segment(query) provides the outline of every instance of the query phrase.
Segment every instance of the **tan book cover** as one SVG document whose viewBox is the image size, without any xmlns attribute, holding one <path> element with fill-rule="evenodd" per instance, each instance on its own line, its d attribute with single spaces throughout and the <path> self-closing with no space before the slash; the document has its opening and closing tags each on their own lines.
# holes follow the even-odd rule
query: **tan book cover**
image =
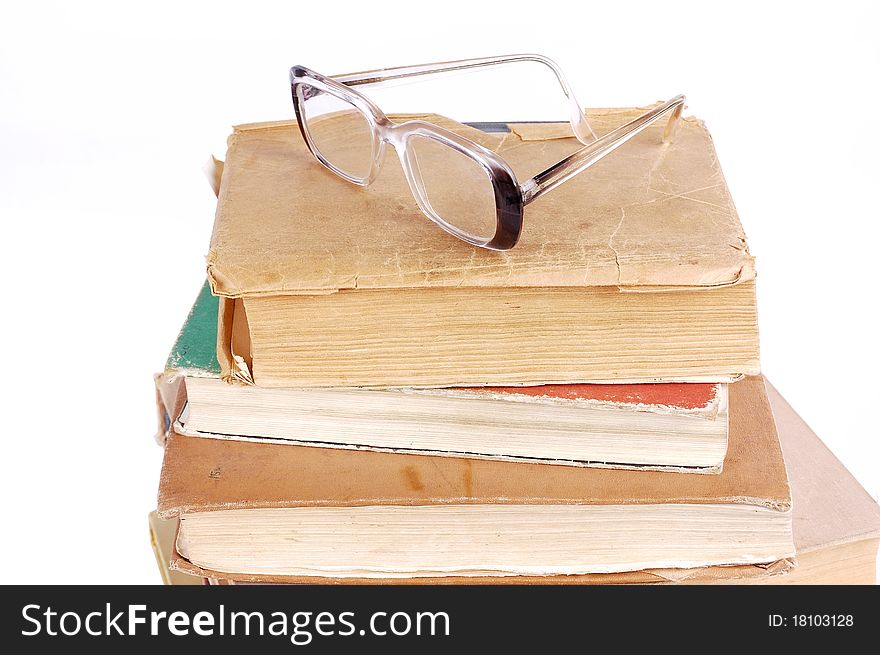
<svg viewBox="0 0 880 655">
<path fill-rule="evenodd" d="M 795 565 L 783 560 L 769 566 L 708 567 L 644 571 L 600 575 L 543 577 L 521 576 L 501 580 L 504 584 L 639 583 L 656 583 L 837 584 L 846 583 L 869 584 L 874 582 L 878 541 L 880 537 L 880 506 L 875 502 L 774 388 L 769 387 L 769 395 L 791 483 L 794 541 L 797 552 Z M 223 574 L 198 568 L 175 552 L 171 564 L 174 569 L 205 578 L 214 578 L 222 583 L 249 582 L 356 584 L 478 584 L 499 582 L 498 578 L 375 579 L 299 578 Z"/>
<path fill-rule="evenodd" d="M 469 386 L 590 381 L 724 381 L 759 372 L 754 287 L 755 268 L 709 134 L 701 120 L 683 119 L 674 140 L 662 144 L 660 126 L 651 128 L 586 173 L 573 178 L 528 208 L 522 241 L 511 251 L 491 252 L 458 241 L 421 216 L 397 162 L 389 157 L 380 177 L 367 189 L 339 180 L 317 163 L 307 150 L 293 121 L 238 126 L 230 138 L 208 258 L 208 273 L 213 292 L 222 297 L 218 355 L 224 376 L 267 386 Z M 422 117 L 464 134 L 503 155 L 522 179 L 575 151 L 580 144 L 557 124 L 511 124 L 507 133 L 488 133 L 434 115 Z M 591 111 L 590 119 L 601 134 L 636 116 L 638 109 Z"/>
<path fill-rule="evenodd" d="M 207 267 L 215 294 L 231 297 L 325 293 L 348 289 L 499 287 L 718 287 L 754 279 L 754 263 L 706 126 L 697 118 L 684 118 L 670 143 L 662 143 L 663 124 L 654 126 L 584 174 L 576 176 L 528 208 L 522 237 L 516 248 L 499 254 L 466 246 L 421 216 L 400 167 L 389 154 L 378 179 L 366 189 L 344 183 L 317 163 L 304 145 L 295 120 L 237 126 L 229 139 Z M 510 133 L 489 133 L 434 115 L 419 117 L 462 134 L 502 155 L 520 179 L 525 179 L 581 147 L 567 127 L 556 123 L 510 124 Z M 597 134 L 607 133 L 639 115 L 644 109 L 589 110 L 589 118 Z"/>
</svg>

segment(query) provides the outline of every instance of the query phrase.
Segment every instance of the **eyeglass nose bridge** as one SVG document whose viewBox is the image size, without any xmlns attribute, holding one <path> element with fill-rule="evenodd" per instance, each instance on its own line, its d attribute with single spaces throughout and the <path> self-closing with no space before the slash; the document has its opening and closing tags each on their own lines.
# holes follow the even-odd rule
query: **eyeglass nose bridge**
<svg viewBox="0 0 880 655">
<path fill-rule="evenodd" d="M 387 119 L 380 122 L 375 122 L 373 126 L 376 142 L 373 166 L 369 179 L 370 182 L 378 175 L 383 165 L 386 152 L 386 147 L 390 145 L 396 152 L 402 168 L 414 194 L 421 204 L 424 196 L 419 196 L 417 187 L 421 186 L 424 194 L 423 186 L 418 171 L 413 171 L 413 166 L 417 166 L 408 147 L 408 141 L 413 135 L 426 131 L 436 134 L 434 126 L 423 121 L 412 120 L 401 123 L 395 123 Z"/>
<path fill-rule="evenodd" d="M 391 145 L 396 150 L 400 153 L 406 148 L 406 142 L 411 130 L 410 121 L 398 124 L 389 120 L 386 122 L 375 124 L 374 128 L 377 134 L 378 141 L 381 146 Z"/>
<path fill-rule="evenodd" d="M 399 124 L 383 117 L 383 120 L 373 122 L 373 128 L 376 141 L 373 166 L 368 179 L 367 184 L 373 181 L 378 175 L 384 164 L 387 146 L 391 146 L 396 151 L 402 171 L 410 188 L 412 194 L 421 211 L 429 218 L 437 223 L 433 211 L 427 201 L 427 196 L 421 176 L 418 170 L 418 164 L 411 151 L 407 147 L 409 139 L 421 129 L 427 129 L 432 132 L 432 125 L 418 121 L 407 121 Z"/>
<path fill-rule="evenodd" d="M 373 160 L 371 169 L 368 177 L 365 181 L 365 185 L 374 181 L 383 167 L 386 154 L 386 148 L 390 145 L 397 153 L 406 173 L 406 141 L 408 137 L 409 130 L 406 123 L 398 124 L 386 119 L 379 121 L 371 120 L 375 142 L 373 150 Z"/>
</svg>

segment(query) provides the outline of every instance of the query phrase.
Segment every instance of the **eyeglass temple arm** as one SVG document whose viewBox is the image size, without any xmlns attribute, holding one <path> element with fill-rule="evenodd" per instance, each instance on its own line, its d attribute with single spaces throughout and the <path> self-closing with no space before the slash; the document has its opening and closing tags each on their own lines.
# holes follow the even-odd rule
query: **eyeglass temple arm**
<svg viewBox="0 0 880 655">
<path fill-rule="evenodd" d="M 669 119 L 663 137 L 664 143 L 671 138 L 681 114 L 685 101 L 685 96 L 678 95 L 581 149 L 520 185 L 524 204 L 529 203 L 585 170 L 618 148 L 640 132 L 667 115 Z"/>
<path fill-rule="evenodd" d="M 510 55 L 432 63 L 373 70 L 332 76 L 337 81 L 348 86 L 375 84 L 387 81 L 477 68 L 519 62 L 537 62 L 550 68 L 554 73 L 569 103 L 570 121 L 576 136 L 583 144 L 595 143 L 596 138 L 570 86 L 558 65 L 547 57 L 535 54 L 515 54 Z"/>
</svg>

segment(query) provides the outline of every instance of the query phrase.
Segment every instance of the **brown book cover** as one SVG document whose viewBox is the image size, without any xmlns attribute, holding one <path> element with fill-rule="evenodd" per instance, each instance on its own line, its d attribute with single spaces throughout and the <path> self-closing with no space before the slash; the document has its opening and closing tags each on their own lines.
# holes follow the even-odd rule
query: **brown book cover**
<svg viewBox="0 0 880 655">
<path fill-rule="evenodd" d="M 730 421 L 729 448 L 722 472 L 716 475 L 692 475 L 669 472 L 575 468 L 457 458 L 342 450 L 185 437 L 174 433 L 167 441 L 160 482 L 158 511 L 165 518 L 185 512 L 254 508 L 456 504 L 594 504 L 616 505 L 682 503 L 687 504 L 746 504 L 787 511 L 790 506 L 789 485 L 762 377 L 750 377 L 729 387 Z"/>
<path fill-rule="evenodd" d="M 474 248 L 448 235 L 420 214 L 398 165 L 390 157 L 379 178 L 366 190 L 339 180 L 317 163 L 307 150 L 294 121 L 239 126 L 230 138 L 208 259 L 208 272 L 213 292 L 222 297 L 218 355 L 225 376 L 268 386 L 469 386 L 590 381 L 724 381 L 759 372 L 753 262 L 708 132 L 700 120 L 687 118 L 671 143 L 661 143 L 661 126 L 651 128 L 586 173 L 573 178 L 528 208 L 522 240 L 514 249 L 500 253 Z M 425 117 L 501 153 L 522 179 L 577 150 L 578 142 L 555 124 L 510 124 L 507 133 L 488 133 L 433 115 Z M 640 109 L 592 111 L 589 116 L 599 132 L 610 131 L 635 116 Z M 421 365 L 428 355 L 435 365 Z"/>
<path fill-rule="evenodd" d="M 377 579 L 299 578 L 225 574 L 200 569 L 175 552 L 170 566 L 193 575 L 228 582 L 324 583 L 332 584 L 476 584 L 501 582 L 505 584 L 642 583 L 747 583 L 770 584 L 839 583 L 872 583 L 880 529 L 880 507 L 860 485 L 773 387 L 769 387 L 769 395 L 791 483 L 794 540 L 797 553 L 795 566 L 784 560 L 768 566 L 703 567 L 692 569 L 673 569 L 579 576 L 492 578 Z"/>
</svg>

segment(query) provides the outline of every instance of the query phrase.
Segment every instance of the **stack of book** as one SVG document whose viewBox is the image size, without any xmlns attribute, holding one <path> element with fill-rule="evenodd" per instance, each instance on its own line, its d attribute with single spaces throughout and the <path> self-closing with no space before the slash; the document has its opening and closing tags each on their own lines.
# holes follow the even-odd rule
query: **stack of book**
<svg viewBox="0 0 880 655">
<path fill-rule="evenodd" d="M 661 143 L 662 126 L 651 127 L 610 157 L 530 207 L 520 245 L 503 253 L 479 250 L 441 231 L 418 212 L 401 170 L 390 165 L 368 190 L 344 183 L 313 161 L 294 121 L 237 126 L 217 175 L 218 208 L 208 258 L 208 279 L 156 384 L 164 457 L 156 514 L 151 516 L 154 545 L 166 581 L 312 583 L 873 582 L 880 529 L 880 508 L 760 375 L 754 263 L 707 130 L 699 119 L 683 119 L 673 142 Z M 499 153 L 524 177 L 576 150 L 578 143 L 555 123 L 515 123 L 476 127 L 425 116 Z M 636 116 L 638 109 L 591 112 L 596 131 L 608 132 Z"/>
</svg>

